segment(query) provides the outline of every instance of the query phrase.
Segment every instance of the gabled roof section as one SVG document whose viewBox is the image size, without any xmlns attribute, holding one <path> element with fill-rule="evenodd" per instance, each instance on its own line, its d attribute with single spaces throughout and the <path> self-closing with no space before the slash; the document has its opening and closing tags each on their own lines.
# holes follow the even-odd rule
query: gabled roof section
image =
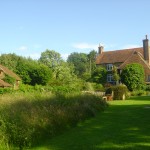
<svg viewBox="0 0 150 150">
<path fill-rule="evenodd" d="M 126 65 L 133 63 L 137 63 L 142 65 L 144 69 L 145 75 L 150 75 L 150 67 L 147 62 L 146 62 L 141 54 L 141 53 L 135 51 L 124 63 L 119 66 L 119 69 L 123 69 Z"/>
<path fill-rule="evenodd" d="M 6 74 L 14 78 L 15 78 L 15 79 L 20 81 L 22 79 L 13 72 L 6 67 L 4 67 L 4 66 L 0 64 L 0 70 L 1 70 Z"/>
<path fill-rule="evenodd" d="M 113 63 L 111 64 L 116 63 L 122 63 L 126 61 L 133 53 L 135 51 L 141 54 L 142 58 L 143 56 L 143 47 L 141 47 L 139 48 L 125 49 L 121 50 L 109 51 L 103 52 L 103 53 L 98 55 L 96 59 L 96 64 L 104 64 Z"/>
<path fill-rule="evenodd" d="M 8 84 L 10 83 L 4 82 L 4 81 L 0 79 L 0 87 L 12 87 L 12 85 Z"/>
<path fill-rule="evenodd" d="M 123 63 L 119 66 L 119 69 L 123 69 L 127 64 L 136 63 L 141 64 L 144 68 L 145 71 L 149 74 L 150 74 L 150 67 L 146 61 L 144 59 L 140 52 L 134 51 L 130 57 Z"/>
</svg>

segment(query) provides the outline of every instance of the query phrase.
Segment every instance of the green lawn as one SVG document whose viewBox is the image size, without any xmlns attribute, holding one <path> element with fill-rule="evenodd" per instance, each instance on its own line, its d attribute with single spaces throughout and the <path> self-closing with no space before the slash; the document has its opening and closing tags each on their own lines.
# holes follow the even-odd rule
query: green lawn
<svg viewBox="0 0 150 150">
<path fill-rule="evenodd" d="M 52 139 L 48 139 L 40 145 L 38 147 L 34 147 L 33 150 L 117 150 L 121 149 L 126 150 L 150 150 L 150 97 L 135 97 L 131 99 L 123 101 L 113 101 L 109 102 L 110 106 L 102 113 L 98 114 L 95 118 L 88 120 L 76 127 L 66 132 L 59 136 L 57 136 Z"/>
</svg>

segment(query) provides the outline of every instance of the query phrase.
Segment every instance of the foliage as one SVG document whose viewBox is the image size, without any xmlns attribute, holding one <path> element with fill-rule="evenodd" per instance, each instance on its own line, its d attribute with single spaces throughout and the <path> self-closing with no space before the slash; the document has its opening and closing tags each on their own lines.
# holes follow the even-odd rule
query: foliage
<svg viewBox="0 0 150 150">
<path fill-rule="evenodd" d="M 128 64 L 123 70 L 121 74 L 121 79 L 122 83 L 123 83 L 127 86 L 130 91 L 137 90 L 144 88 L 145 84 L 145 79 L 144 70 L 142 66 L 142 65 L 134 63 L 132 64 Z"/>
<path fill-rule="evenodd" d="M 29 71 L 29 75 L 31 79 L 31 80 L 30 84 L 33 85 L 39 84 L 40 85 L 44 85 L 48 84 L 48 83 L 52 77 L 52 73 L 50 69 L 46 66 L 43 64 L 39 64 L 37 65 L 31 66 L 31 69 Z"/>
<path fill-rule="evenodd" d="M 73 64 L 74 65 L 75 73 L 78 77 L 86 81 L 90 81 L 88 80 L 90 79 L 92 74 L 96 67 L 96 63 L 95 63 L 97 52 L 94 50 L 93 50 L 88 53 L 90 54 L 80 53 L 76 53 L 78 52 L 71 53 L 68 57 L 67 61 L 69 64 Z"/>
<path fill-rule="evenodd" d="M 99 83 L 104 85 L 106 83 L 107 79 L 107 70 L 103 67 L 97 67 L 94 72 L 93 71 L 92 78 L 93 82 Z"/>
<path fill-rule="evenodd" d="M 11 88 L 0 88 L 0 94 L 11 93 L 13 93 L 13 89 Z"/>
<path fill-rule="evenodd" d="M 113 99 L 116 100 L 123 100 L 127 98 L 128 94 L 128 88 L 124 85 L 116 85 L 118 86 L 114 86 L 112 87 L 113 95 Z"/>
<path fill-rule="evenodd" d="M 115 66 L 113 66 L 113 71 L 112 69 L 113 76 L 113 80 L 117 82 L 118 81 L 120 80 L 120 77 L 117 71 L 117 67 Z"/>
<path fill-rule="evenodd" d="M 83 88 L 84 91 L 99 91 L 104 92 L 105 90 L 102 84 L 93 83 L 89 82 L 85 82 Z"/>
<path fill-rule="evenodd" d="M 61 95 L 57 96 L 53 95 L 48 95 L 45 93 L 40 93 L 34 95 L 30 93 L 30 96 L 25 94 L 19 96 L 18 98 L 13 95 L 13 99 L 9 97 L 10 98 L 3 97 L 4 99 L 0 101 L 1 104 L 0 111 L 1 126 L 5 127 L 5 131 L 4 129 L 3 132 L 0 132 L 4 138 L 8 141 L 7 145 L 15 145 L 21 149 L 26 148 L 38 143 L 44 139 L 50 138 L 62 132 L 67 129 L 77 125 L 77 123 L 91 117 L 95 116 L 97 112 L 104 110 L 107 105 L 105 101 L 101 100 L 101 98 L 93 95 L 83 95 L 79 94 L 65 95 Z M 1 143 L 1 138 L 0 141 Z"/>
<path fill-rule="evenodd" d="M 16 81 L 16 79 L 6 74 L 5 73 L 5 77 L 3 79 L 4 81 L 12 85 L 14 85 L 14 84 Z"/>
<path fill-rule="evenodd" d="M 146 85 L 145 89 L 146 91 L 150 91 L 150 85 Z"/>
<path fill-rule="evenodd" d="M 75 74 L 74 75 L 74 70 L 73 66 L 68 64 L 69 63 L 63 62 L 62 61 L 61 65 L 60 65 L 56 67 L 54 73 L 53 71 L 54 79 L 55 80 L 57 80 L 64 84 L 68 84 L 72 82 L 73 80 L 77 78 Z"/>
<path fill-rule="evenodd" d="M 47 66 L 53 70 L 55 70 L 55 66 L 56 68 L 59 64 L 60 66 L 60 63 L 63 61 L 59 53 L 53 50 L 45 49 L 47 50 L 41 53 L 41 57 L 40 57 L 39 61 Z"/>
<path fill-rule="evenodd" d="M 131 92 L 131 96 L 146 96 L 147 95 L 147 91 L 143 90 L 136 90 Z"/>
<path fill-rule="evenodd" d="M 89 61 L 89 74 L 92 75 L 92 74 L 96 68 L 96 60 L 97 52 L 94 50 L 92 50 L 92 52 L 91 50 L 87 56 Z"/>
<path fill-rule="evenodd" d="M 34 85 L 37 84 L 46 85 L 49 80 L 50 80 L 52 76 L 52 72 L 51 71 L 48 67 L 43 64 L 40 63 L 35 60 L 33 60 L 30 58 L 26 58 L 19 56 L 18 56 L 15 54 L 2 54 L 0 57 L 0 63 L 5 66 L 12 70 L 13 71 L 21 77 L 23 83 L 26 84 Z"/>
<path fill-rule="evenodd" d="M 87 55 L 83 53 L 79 53 L 75 52 L 73 53 L 71 53 L 68 57 L 67 62 L 74 65 L 75 73 L 77 76 L 81 78 L 83 74 L 87 71 L 87 68 L 88 64 L 87 66 L 88 59 Z"/>
<path fill-rule="evenodd" d="M 7 67 L 11 70 L 15 72 L 16 72 L 16 68 L 18 64 L 20 59 L 22 58 L 20 57 L 13 53 L 14 54 L 1 54 L 0 57 L 0 64 L 1 64 Z"/>
</svg>

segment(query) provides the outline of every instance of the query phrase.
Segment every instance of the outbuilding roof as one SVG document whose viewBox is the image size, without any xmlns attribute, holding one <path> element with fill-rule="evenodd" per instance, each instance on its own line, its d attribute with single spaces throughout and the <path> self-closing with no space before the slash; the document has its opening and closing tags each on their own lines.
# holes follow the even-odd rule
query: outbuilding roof
<svg viewBox="0 0 150 150">
<path fill-rule="evenodd" d="M 0 87 L 9 87 L 13 86 L 9 84 L 10 83 L 4 82 L 4 81 L 0 79 Z"/>
<path fill-rule="evenodd" d="M 15 78 L 15 79 L 20 81 L 22 79 L 20 77 L 6 67 L 0 64 L 0 70 L 1 70 L 6 74 L 14 78 Z"/>
</svg>

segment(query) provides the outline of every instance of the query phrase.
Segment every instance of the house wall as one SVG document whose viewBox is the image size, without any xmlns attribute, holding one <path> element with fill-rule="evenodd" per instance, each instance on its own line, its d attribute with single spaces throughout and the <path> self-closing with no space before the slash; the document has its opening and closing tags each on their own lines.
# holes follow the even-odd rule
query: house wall
<svg viewBox="0 0 150 150">
<path fill-rule="evenodd" d="M 1 70 L 0 71 L 0 79 L 3 79 L 5 76 L 4 72 Z"/>
</svg>

